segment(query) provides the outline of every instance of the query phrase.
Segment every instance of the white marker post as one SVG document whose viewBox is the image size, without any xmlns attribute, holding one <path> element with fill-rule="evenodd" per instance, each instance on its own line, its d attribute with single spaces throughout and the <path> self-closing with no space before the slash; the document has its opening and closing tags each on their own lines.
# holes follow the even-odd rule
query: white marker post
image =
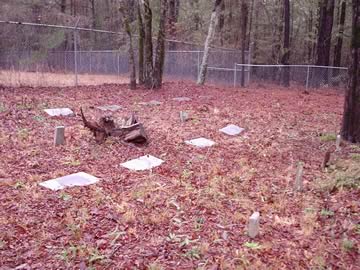
<svg viewBox="0 0 360 270">
<path fill-rule="evenodd" d="M 341 150 L 340 146 L 341 142 L 341 135 L 339 135 L 341 134 L 337 135 L 336 140 L 336 151 L 340 151 Z"/>
<path fill-rule="evenodd" d="M 260 214 L 259 212 L 255 212 L 250 216 L 248 226 L 248 234 L 250 238 L 254 238 L 258 235 L 259 231 L 259 226 Z"/>
<path fill-rule="evenodd" d="M 54 145 L 56 146 L 60 145 L 64 145 L 65 143 L 65 127 L 63 126 L 59 126 L 55 128 L 54 141 Z"/>
<path fill-rule="evenodd" d="M 180 118 L 181 122 L 186 122 L 187 121 L 189 117 L 187 112 L 183 111 L 180 111 Z"/>
<path fill-rule="evenodd" d="M 297 192 L 301 192 L 303 189 L 303 183 L 302 179 L 303 173 L 303 163 L 301 162 L 299 162 L 298 165 L 295 181 L 294 190 Z"/>
</svg>

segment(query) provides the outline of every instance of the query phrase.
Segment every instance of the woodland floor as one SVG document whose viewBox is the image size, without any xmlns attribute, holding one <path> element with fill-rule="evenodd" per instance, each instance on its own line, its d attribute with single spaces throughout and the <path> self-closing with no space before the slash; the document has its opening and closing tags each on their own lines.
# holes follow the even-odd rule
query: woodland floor
<svg viewBox="0 0 360 270">
<path fill-rule="evenodd" d="M 131 91 L 124 85 L 86 86 L 77 88 L 0 88 L 0 269 L 9 269 L 23 264 L 23 269 L 277 269 L 360 269 L 359 250 L 360 231 L 359 212 L 360 147 L 343 143 L 341 152 L 333 154 L 330 168 L 325 171 L 320 167 L 326 150 L 334 147 L 334 136 L 340 127 L 344 97 L 341 93 L 329 90 L 304 93 L 298 89 L 285 90 L 278 87 L 235 89 L 230 88 L 200 87 L 192 83 L 166 83 L 160 91 L 139 90 Z M 87 118 L 97 118 L 104 113 L 90 106 L 116 104 L 124 106 L 124 110 L 113 113 L 114 117 L 127 116 L 134 110 L 149 134 L 150 144 L 140 148 L 123 145 L 115 138 L 109 138 L 103 145 L 96 144 L 92 134 L 84 128 L 78 111 L 81 105 Z M 56 192 L 38 186 L 39 182 L 73 173 L 83 171 L 101 178 L 99 183 L 85 187 L 75 187 Z M 152 171 L 134 172 L 120 166 L 121 163 L 148 153 L 166 161 Z M 247 219 L 255 211 L 261 212 L 260 235 L 251 240 L 246 233 Z M 293 193 L 293 185 L 298 161 L 304 161 L 304 193 Z M 48 117 L 42 109 L 52 107 L 69 107 L 77 113 L 75 117 Z M 184 144 L 184 140 L 205 136 L 218 144 L 210 148 L 200 149 Z M 54 126 L 66 125 L 66 146 L 53 147 Z M 239 136 L 231 137 L 217 131 L 231 122 L 247 130 Z M 179 119 L 180 110 L 188 111 L 193 119 L 181 124 Z M 161 106 L 145 106 L 137 103 L 152 100 L 163 101 Z M 191 102 L 173 101 L 173 97 L 191 97 Z"/>
</svg>

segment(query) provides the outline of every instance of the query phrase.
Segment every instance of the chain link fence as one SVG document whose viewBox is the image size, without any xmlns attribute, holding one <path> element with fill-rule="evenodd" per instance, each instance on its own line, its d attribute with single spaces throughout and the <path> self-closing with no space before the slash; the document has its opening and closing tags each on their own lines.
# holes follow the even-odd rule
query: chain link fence
<svg viewBox="0 0 360 270">
<path fill-rule="evenodd" d="M 7 38 L 0 39 L 0 84 L 16 86 L 26 85 L 37 86 L 62 86 L 89 85 L 109 83 L 127 83 L 129 70 L 128 51 L 128 39 L 123 33 L 83 28 L 75 26 L 43 25 L 0 21 L 1 25 L 0 36 Z M 306 88 L 337 87 L 344 88 L 347 81 L 347 68 L 324 67 L 303 65 L 252 65 L 249 61 L 250 52 L 246 52 L 245 59 L 246 64 L 235 64 L 241 62 L 241 53 L 237 50 L 212 48 L 209 57 L 207 75 L 207 83 L 237 87 L 241 85 L 241 80 L 244 75 L 245 86 L 255 82 L 263 83 L 282 84 L 285 74 L 289 74 L 289 80 L 291 85 L 305 86 Z M 185 80 L 196 81 L 200 70 L 200 66 L 203 56 L 202 46 L 185 42 L 167 41 L 164 68 L 164 80 Z M 136 53 L 138 41 L 135 37 L 133 46 Z"/>
<path fill-rule="evenodd" d="M 348 80 L 348 72 L 347 68 L 341 67 L 307 65 L 262 65 L 240 64 L 235 64 L 234 73 L 234 87 L 240 85 L 240 81 L 241 75 L 235 76 L 244 70 L 247 84 L 252 83 L 267 83 L 283 85 L 288 75 L 290 85 L 305 87 L 306 89 L 313 88 L 345 88 Z"/>
<path fill-rule="evenodd" d="M 2 22 L 0 35 L 10 36 L 8 40 L 0 40 L 0 83 L 15 86 L 25 85 L 38 86 L 67 86 L 112 83 L 127 83 L 129 70 L 128 41 L 127 36 L 116 32 L 88 29 L 79 27 L 18 23 L 14 22 L 10 23 Z M 185 42 L 167 41 L 164 68 L 164 80 L 196 80 L 199 72 L 203 55 L 202 46 Z M 241 60 L 239 51 L 228 49 L 211 49 L 208 66 L 221 66 L 230 67 Z M 207 75 L 210 82 L 226 82 L 223 72 L 211 71 L 211 67 Z M 135 37 L 133 46 L 136 54 L 138 41 Z"/>
</svg>

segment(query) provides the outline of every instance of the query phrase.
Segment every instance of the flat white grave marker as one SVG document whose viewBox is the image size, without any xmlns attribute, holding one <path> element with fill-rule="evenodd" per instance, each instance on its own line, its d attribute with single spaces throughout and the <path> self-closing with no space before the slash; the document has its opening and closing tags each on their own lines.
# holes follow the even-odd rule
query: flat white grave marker
<svg viewBox="0 0 360 270">
<path fill-rule="evenodd" d="M 67 187 L 80 186 L 85 186 L 93 184 L 99 181 L 97 177 L 91 175 L 83 172 L 80 172 L 72 174 L 66 176 L 46 181 L 39 184 L 40 185 L 55 191 L 63 189 Z"/>
<path fill-rule="evenodd" d="M 56 108 L 52 109 L 46 109 L 44 110 L 48 115 L 53 116 L 66 116 L 73 115 L 73 111 L 71 109 L 67 108 Z"/>
<path fill-rule="evenodd" d="M 151 100 L 153 101 L 145 102 L 139 102 L 138 104 L 142 105 L 153 106 L 159 106 L 163 103 L 162 102 L 155 100 Z"/>
<path fill-rule="evenodd" d="M 178 102 L 185 101 L 191 101 L 191 98 L 187 97 L 176 97 L 172 99 L 175 101 L 180 101 Z"/>
<path fill-rule="evenodd" d="M 113 111 L 116 111 L 122 109 L 122 107 L 118 105 L 105 105 L 103 106 L 99 106 L 95 107 L 103 111 L 107 111 L 107 110 L 115 112 Z"/>
<path fill-rule="evenodd" d="M 121 164 L 120 165 L 131 170 L 139 171 L 142 170 L 148 170 L 158 166 L 162 164 L 164 161 L 153 156 L 149 155 L 145 155 L 136 159 L 131 160 Z"/>
<path fill-rule="evenodd" d="M 242 128 L 236 125 L 231 124 L 219 130 L 220 131 L 228 135 L 234 136 L 239 134 L 244 131 L 244 128 Z"/>
<path fill-rule="evenodd" d="M 186 140 L 185 143 L 199 147 L 209 147 L 214 145 L 215 143 L 214 141 L 204 138 L 200 137 L 202 138 L 199 138 L 191 140 Z"/>
</svg>

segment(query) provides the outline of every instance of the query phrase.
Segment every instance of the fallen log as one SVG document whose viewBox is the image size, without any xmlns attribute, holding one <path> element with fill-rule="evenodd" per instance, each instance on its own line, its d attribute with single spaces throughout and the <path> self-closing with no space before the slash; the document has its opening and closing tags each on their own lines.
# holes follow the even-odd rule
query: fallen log
<svg viewBox="0 0 360 270">
<path fill-rule="evenodd" d="M 105 141 L 108 136 L 119 137 L 123 141 L 127 143 L 144 144 L 148 142 L 148 138 L 144 128 L 142 124 L 138 122 L 137 117 L 133 114 L 128 118 L 124 118 L 116 121 L 110 116 L 104 116 L 100 118 L 98 122 L 94 121 L 88 121 L 85 117 L 82 108 L 80 108 L 81 115 L 84 126 L 93 132 L 95 139 L 97 143 L 101 143 Z M 120 123 L 120 126 L 116 126 L 116 122 Z"/>
</svg>

